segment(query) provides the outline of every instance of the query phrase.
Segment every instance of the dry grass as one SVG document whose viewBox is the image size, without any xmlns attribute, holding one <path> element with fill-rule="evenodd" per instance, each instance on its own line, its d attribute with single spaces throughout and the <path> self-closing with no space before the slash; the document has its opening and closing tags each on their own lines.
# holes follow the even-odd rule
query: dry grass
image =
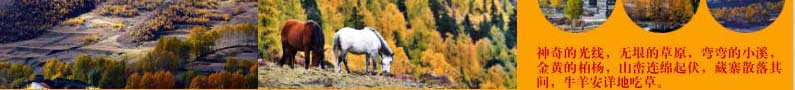
<svg viewBox="0 0 795 90">
<path fill-rule="evenodd" d="M 330 69 L 322 70 L 315 68 L 307 70 L 302 68 L 290 68 L 286 66 L 280 67 L 271 63 L 266 62 L 266 65 L 259 66 L 259 87 L 262 88 L 417 88 L 421 86 L 420 84 L 409 80 L 405 80 L 397 79 L 385 76 L 356 74 L 338 73 L 335 72 Z"/>
</svg>

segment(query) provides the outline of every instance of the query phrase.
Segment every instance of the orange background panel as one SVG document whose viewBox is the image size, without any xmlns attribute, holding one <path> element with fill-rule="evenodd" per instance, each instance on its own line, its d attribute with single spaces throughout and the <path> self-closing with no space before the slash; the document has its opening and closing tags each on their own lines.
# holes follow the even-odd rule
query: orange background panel
<svg viewBox="0 0 795 90">
<path fill-rule="evenodd" d="M 546 20 L 540 10 L 537 0 L 518 1 L 518 16 L 519 20 L 518 31 L 518 76 L 519 89 L 545 89 L 538 88 L 536 79 L 539 74 L 537 68 L 539 61 L 537 54 L 538 48 L 543 46 L 552 47 L 558 46 L 563 47 L 604 47 L 606 54 L 610 55 L 609 59 L 601 60 L 611 72 L 607 74 L 595 74 L 599 75 L 605 75 L 620 76 L 629 74 L 618 74 L 619 62 L 633 60 L 624 60 L 619 58 L 622 53 L 621 48 L 638 46 L 645 47 L 661 47 L 666 46 L 687 47 L 687 53 L 693 55 L 691 59 L 670 59 L 666 61 L 697 61 L 708 73 L 698 74 L 662 74 L 652 75 L 657 77 L 656 83 L 662 84 L 660 89 L 675 90 L 689 89 L 702 90 L 711 90 L 730 89 L 753 90 L 759 89 L 766 90 L 781 90 L 792 89 L 792 74 L 793 46 L 792 6 L 792 0 L 787 0 L 779 17 L 768 27 L 760 31 L 749 33 L 738 33 L 723 27 L 712 17 L 705 0 L 700 0 L 698 10 L 689 23 L 678 30 L 667 33 L 655 33 L 644 30 L 632 22 L 625 11 L 622 2 L 625 0 L 617 0 L 616 6 L 613 13 L 603 25 L 595 29 L 582 33 L 570 33 L 559 29 Z M 783 73 L 779 74 L 716 74 L 714 70 L 717 60 L 706 60 L 701 55 L 701 50 L 705 47 L 756 47 L 761 46 L 768 47 L 768 53 L 776 55 L 773 59 L 782 62 Z M 578 76 L 583 74 L 568 75 L 562 74 L 550 74 L 551 83 L 556 84 L 554 89 L 569 89 L 563 81 L 564 76 Z M 745 61 L 758 61 L 756 60 L 741 60 Z M 583 60 L 570 60 L 574 62 Z M 640 61 L 651 61 L 644 59 Z M 730 59 L 725 61 L 736 61 Z"/>
</svg>

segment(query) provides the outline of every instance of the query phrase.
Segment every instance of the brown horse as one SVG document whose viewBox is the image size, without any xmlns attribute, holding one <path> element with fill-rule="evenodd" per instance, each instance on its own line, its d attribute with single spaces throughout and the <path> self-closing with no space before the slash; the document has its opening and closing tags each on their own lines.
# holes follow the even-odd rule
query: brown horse
<svg viewBox="0 0 795 90">
<path fill-rule="evenodd" d="M 281 30 L 281 37 L 283 52 L 282 60 L 279 61 L 279 65 L 282 66 L 286 63 L 289 63 L 289 66 L 292 68 L 295 61 L 295 56 L 298 51 L 304 51 L 305 57 L 305 63 L 304 65 L 308 70 L 310 65 L 310 60 L 312 61 L 311 66 L 319 66 L 325 70 L 325 64 L 321 64 L 324 57 L 324 38 L 323 31 L 319 24 L 315 21 L 309 20 L 305 22 L 294 20 L 288 20 L 284 25 Z M 313 59 L 310 57 L 316 57 Z"/>
</svg>

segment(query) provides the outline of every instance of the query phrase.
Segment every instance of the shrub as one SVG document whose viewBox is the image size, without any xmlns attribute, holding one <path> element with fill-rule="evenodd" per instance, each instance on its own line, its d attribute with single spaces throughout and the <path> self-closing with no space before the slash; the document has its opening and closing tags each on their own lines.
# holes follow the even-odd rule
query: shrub
<svg viewBox="0 0 795 90">
<path fill-rule="evenodd" d="M 141 89 L 165 89 L 174 88 L 175 84 L 176 84 L 176 80 L 172 73 L 168 71 L 159 71 L 154 73 L 150 73 L 136 74 L 130 75 L 127 85 L 125 88 L 132 89 L 130 88 Z"/>
<path fill-rule="evenodd" d="M 22 64 L 15 64 L 4 62 L 0 62 L 0 75 L 1 73 L 0 77 L 0 88 L 14 88 L 18 86 L 22 86 L 28 84 L 27 82 L 33 78 L 33 68 L 30 66 Z"/>
<path fill-rule="evenodd" d="M 154 40 L 156 36 L 155 33 L 160 31 L 171 30 L 175 29 L 174 24 L 202 25 L 208 25 L 215 21 L 223 20 L 224 21 L 231 19 L 231 16 L 228 14 L 223 14 L 218 12 L 214 12 L 209 9 L 216 9 L 217 2 L 213 0 L 199 1 L 185 1 L 181 0 L 170 3 L 169 7 L 154 11 L 155 15 L 152 19 L 146 21 L 145 25 L 137 28 L 133 28 L 131 32 L 126 36 L 130 37 L 123 41 L 130 42 L 137 42 L 150 40 Z"/>
<path fill-rule="evenodd" d="M 97 43 L 100 39 L 100 36 L 98 35 L 88 35 L 90 36 L 86 36 L 82 37 L 81 41 L 85 44 Z"/>
<path fill-rule="evenodd" d="M 83 24 L 85 20 L 83 17 L 75 17 L 77 18 L 66 19 L 68 20 L 64 21 L 64 23 L 69 25 L 74 26 L 83 25 Z"/>
<path fill-rule="evenodd" d="M 128 17 L 132 17 L 137 16 L 139 15 L 139 11 L 133 7 L 131 7 L 127 5 L 111 5 L 99 9 L 98 13 L 102 14 L 100 15 L 111 16 Z"/>
<path fill-rule="evenodd" d="M 65 62 L 60 62 L 60 60 L 56 59 L 48 59 L 45 63 L 43 69 L 43 76 L 47 79 L 54 79 L 58 78 L 65 77 L 66 73 L 68 73 L 69 68 L 68 64 L 64 63 Z"/>
<path fill-rule="evenodd" d="M 212 89 L 235 89 L 250 88 L 252 87 L 247 87 L 245 86 L 250 86 L 252 85 L 247 85 L 248 81 L 243 79 L 247 79 L 241 74 L 241 72 L 232 73 L 224 71 L 220 71 L 222 72 L 217 72 L 212 74 L 205 78 L 205 76 L 200 76 L 193 78 L 191 84 L 190 88 Z"/>
<path fill-rule="evenodd" d="M 136 66 L 137 67 L 136 71 L 153 72 L 161 70 L 175 70 L 183 68 L 189 53 L 190 48 L 189 44 L 185 43 L 184 41 L 180 40 L 175 37 L 168 37 L 159 40 L 154 50 L 142 58 Z"/>
</svg>

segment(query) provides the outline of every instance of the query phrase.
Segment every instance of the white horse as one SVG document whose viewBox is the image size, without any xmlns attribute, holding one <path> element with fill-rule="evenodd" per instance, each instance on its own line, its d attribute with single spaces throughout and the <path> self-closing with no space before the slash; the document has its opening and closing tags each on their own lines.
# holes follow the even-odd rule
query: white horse
<svg viewBox="0 0 795 90">
<path fill-rule="evenodd" d="M 381 55 L 382 67 L 383 74 L 388 74 L 390 69 L 390 64 L 394 53 L 389 47 L 382 35 L 373 28 L 369 27 L 366 27 L 362 30 L 357 30 L 349 27 L 345 27 L 337 31 L 333 39 L 333 45 L 334 52 L 338 59 L 336 70 L 338 72 L 340 72 L 342 67 L 341 64 L 344 63 L 347 72 L 350 73 L 348 66 L 346 55 L 348 52 L 359 55 L 364 54 L 366 55 L 365 66 L 365 71 L 368 73 L 377 73 L 375 69 L 376 69 L 375 57 L 377 54 Z M 368 65 L 372 65 L 372 69 L 368 69 Z"/>
</svg>

